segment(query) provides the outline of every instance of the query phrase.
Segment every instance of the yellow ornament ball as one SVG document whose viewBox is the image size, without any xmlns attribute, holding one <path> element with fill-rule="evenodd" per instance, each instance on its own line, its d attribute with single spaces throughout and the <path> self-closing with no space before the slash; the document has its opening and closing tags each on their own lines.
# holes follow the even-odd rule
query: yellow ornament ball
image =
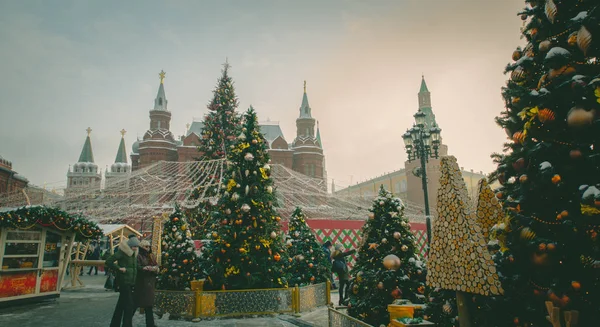
<svg viewBox="0 0 600 327">
<path fill-rule="evenodd" d="M 396 270 L 400 267 L 401 263 L 400 259 L 396 255 L 390 254 L 383 259 L 383 264 L 386 269 L 391 270 Z"/>
</svg>

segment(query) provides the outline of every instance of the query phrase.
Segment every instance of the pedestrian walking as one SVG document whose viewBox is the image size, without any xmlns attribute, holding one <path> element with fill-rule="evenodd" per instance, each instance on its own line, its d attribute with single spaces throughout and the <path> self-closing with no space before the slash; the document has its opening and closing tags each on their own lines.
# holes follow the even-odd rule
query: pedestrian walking
<svg viewBox="0 0 600 327">
<path fill-rule="evenodd" d="M 139 253 L 137 259 L 137 267 L 138 271 L 136 279 L 134 294 L 135 310 L 134 308 L 133 314 L 139 308 L 143 308 L 145 313 L 146 327 L 156 327 L 154 320 L 153 311 L 155 291 L 156 280 L 159 269 L 156 259 L 152 251 L 150 244 L 147 240 L 143 240 L 140 244 Z"/>
<path fill-rule="evenodd" d="M 96 245 L 95 245 L 88 259 L 91 260 L 100 260 L 100 245 L 98 244 Z M 95 268 L 95 275 L 98 275 L 98 266 L 96 265 L 92 265 L 89 270 L 88 275 L 91 275 L 92 272 Z"/>
<path fill-rule="evenodd" d="M 346 301 L 348 296 L 349 296 L 348 292 L 350 276 L 346 260 L 346 257 L 355 253 L 356 251 L 355 249 L 348 251 L 344 252 L 343 245 L 339 243 L 335 245 L 335 249 L 332 255 L 333 261 L 332 271 L 338 275 L 339 283 L 339 305 L 346 305 Z"/>
<path fill-rule="evenodd" d="M 119 251 L 112 255 L 105 261 L 105 265 L 115 271 L 118 275 L 116 282 L 119 289 L 119 296 L 117 304 L 109 327 L 132 327 L 132 321 L 134 305 L 133 294 L 133 288 L 135 284 L 137 275 L 137 259 L 140 243 L 137 237 L 131 237 L 125 242 L 121 242 L 118 247 Z"/>
</svg>

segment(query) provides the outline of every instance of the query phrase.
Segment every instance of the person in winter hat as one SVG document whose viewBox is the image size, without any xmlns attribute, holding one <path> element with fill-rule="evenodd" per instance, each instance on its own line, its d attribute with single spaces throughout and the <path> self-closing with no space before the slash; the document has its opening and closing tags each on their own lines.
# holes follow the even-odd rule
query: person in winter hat
<svg viewBox="0 0 600 327">
<path fill-rule="evenodd" d="M 124 241 L 119 244 L 117 252 L 109 257 L 105 262 L 106 266 L 116 271 L 118 277 L 115 282 L 118 283 L 119 291 L 119 296 L 117 304 L 109 327 L 132 327 L 132 321 L 134 305 L 133 292 L 133 288 L 135 284 L 138 270 L 137 259 L 140 242 L 137 237 L 131 237 L 126 241 Z"/>
<path fill-rule="evenodd" d="M 156 280 L 159 270 L 159 268 L 150 244 L 146 239 L 140 242 L 139 254 L 137 258 L 138 269 L 135 286 L 134 296 L 135 308 L 139 307 L 144 308 L 146 321 L 146 327 L 155 327 L 153 312 Z"/>
<path fill-rule="evenodd" d="M 348 293 L 349 281 L 350 277 L 345 257 L 351 255 L 357 251 L 355 249 L 348 251 L 344 252 L 344 248 L 343 245 L 339 243 L 335 245 L 335 249 L 332 254 L 333 263 L 332 267 L 332 271 L 338 275 L 339 283 L 339 305 L 345 305 L 346 299 L 349 295 Z"/>
</svg>

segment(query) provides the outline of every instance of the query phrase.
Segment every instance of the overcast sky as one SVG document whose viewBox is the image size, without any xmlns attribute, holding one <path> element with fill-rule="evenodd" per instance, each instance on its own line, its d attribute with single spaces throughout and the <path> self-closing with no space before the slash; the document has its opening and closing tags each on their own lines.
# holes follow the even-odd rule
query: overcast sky
<svg viewBox="0 0 600 327">
<path fill-rule="evenodd" d="M 480 0 L 296 1 L 291 0 L 251 1 L 28 1 L 4 1 L 0 4 L 0 156 L 13 162 L 13 168 L 38 186 L 48 182 L 48 187 L 65 187 L 67 167 L 77 162 L 89 125 L 92 129 L 92 145 L 96 163 L 103 169 L 114 161 L 123 127 L 127 130 L 126 143 L 129 153 L 136 136 L 142 136 L 149 126 L 148 112 L 153 106 L 161 69 L 166 70 L 165 89 L 172 117 L 171 130 L 176 136 L 184 133 L 186 123 L 203 116 L 226 56 L 232 65 L 231 72 L 243 111 L 252 103 L 262 120 L 279 121 L 289 143 L 295 137 L 295 121 L 301 101 L 303 80 L 307 80 L 307 91 L 313 116 L 319 120 L 329 176 L 340 187 L 402 168 L 406 157 L 401 136 L 411 124 L 418 105 L 417 94 L 423 73 L 432 96 L 433 109 L 449 150 L 465 168 L 489 172 L 494 169 L 489 154 L 500 150 L 505 138 L 504 132 L 493 121 L 503 108 L 500 91 L 507 77 L 502 73 L 515 47 L 524 43 L 519 39 L 521 22 L 516 13 L 525 5 L 523 0 L 484 1 Z"/>
</svg>

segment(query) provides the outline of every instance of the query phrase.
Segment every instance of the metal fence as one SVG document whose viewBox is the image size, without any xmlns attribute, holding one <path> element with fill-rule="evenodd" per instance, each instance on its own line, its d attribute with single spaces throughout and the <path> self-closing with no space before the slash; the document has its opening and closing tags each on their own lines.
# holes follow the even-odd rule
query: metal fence
<svg viewBox="0 0 600 327">
<path fill-rule="evenodd" d="M 187 318 L 191 318 L 195 316 L 196 293 L 192 291 L 171 291 L 155 290 L 155 303 L 154 307 L 157 313 L 162 314 L 168 313 L 171 316 L 175 316 Z"/>
<path fill-rule="evenodd" d="M 267 289 L 235 290 L 217 291 L 199 292 L 199 317 L 206 317 L 229 316 L 244 315 L 265 314 L 288 313 L 294 312 L 294 289 L 290 288 L 283 288 L 279 289 Z"/>
<path fill-rule="evenodd" d="M 312 310 L 320 306 L 324 306 L 329 304 L 330 300 L 329 295 L 328 283 L 321 283 L 300 287 L 298 288 L 299 296 L 297 311 L 300 312 L 304 312 Z"/>
<path fill-rule="evenodd" d="M 268 314 L 293 313 L 305 312 L 330 303 L 330 282 L 300 287 L 271 289 L 228 290 L 220 291 L 203 291 L 203 281 L 193 281 L 192 286 L 192 291 L 175 291 L 157 290 L 155 294 L 155 306 L 157 313 L 167 314 L 184 318 L 201 318 Z"/>
<path fill-rule="evenodd" d="M 328 310 L 328 326 L 331 327 L 373 327 L 373 326 L 363 322 L 346 314 L 342 312 L 329 307 Z"/>
</svg>

